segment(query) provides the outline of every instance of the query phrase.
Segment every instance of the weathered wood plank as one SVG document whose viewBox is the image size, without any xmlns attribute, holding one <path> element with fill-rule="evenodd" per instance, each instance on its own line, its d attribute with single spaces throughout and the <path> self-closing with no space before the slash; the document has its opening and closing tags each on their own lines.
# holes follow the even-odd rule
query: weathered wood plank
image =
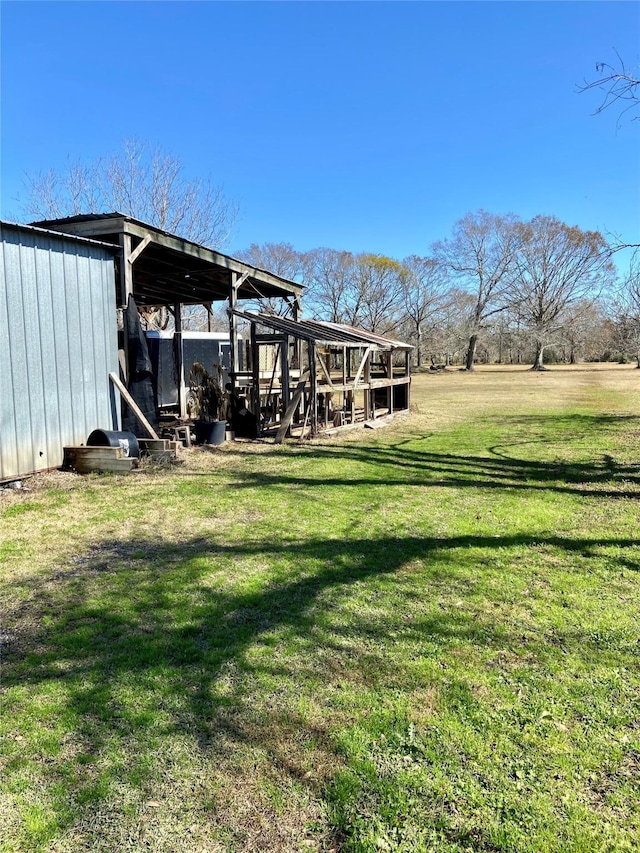
<svg viewBox="0 0 640 853">
<path fill-rule="evenodd" d="M 128 404 L 134 413 L 139 422 L 148 433 L 151 438 L 158 440 L 160 438 L 146 418 L 125 386 L 114 372 L 110 372 L 108 376 Z"/>
<path fill-rule="evenodd" d="M 127 259 L 132 266 L 135 261 L 140 255 L 144 251 L 151 241 L 150 235 L 146 235 L 141 242 L 129 255 Z"/>
<path fill-rule="evenodd" d="M 168 445 L 172 443 L 167 439 L 139 439 L 139 445 L 141 450 L 164 450 L 169 449 Z"/>
<path fill-rule="evenodd" d="M 67 446 L 63 448 L 63 453 L 65 458 L 82 458 L 80 457 L 112 459 L 124 458 L 124 449 L 120 446 L 83 446 Z"/>
<path fill-rule="evenodd" d="M 68 446 L 63 448 L 64 458 L 63 467 L 72 469 L 80 473 L 103 472 L 127 472 L 138 466 L 138 459 L 131 457 L 124 457 L 122 447 L 98 446 L 84 446 L 74 447 Z"/>
<path fill-rule="evenodd" d="M 281 444 L 285 437 L 299 403 L 304 392 L 306 381 L 302 381 L 298 384 L 290 403 L 283 417 L 279 428 L 275 437 L 275 444 Z"/>
<path fill-rule="evenodd" d="M 137 460 L 130 458 L 124 458 L 122 459 L 107 460 L 100 462 L 91 462 L 87 460 L 82 462 L 78 462 L 72 467 L 79 473 L 127 473 L 135 468 Z"/>
<path fill-rule="evenodd" d="M 334 391 L 334 385 L 330 374 L 324 361 L 322 354 L 319 354 L 317 360 L 326 379 L 329 387 Z"/>
</svg>

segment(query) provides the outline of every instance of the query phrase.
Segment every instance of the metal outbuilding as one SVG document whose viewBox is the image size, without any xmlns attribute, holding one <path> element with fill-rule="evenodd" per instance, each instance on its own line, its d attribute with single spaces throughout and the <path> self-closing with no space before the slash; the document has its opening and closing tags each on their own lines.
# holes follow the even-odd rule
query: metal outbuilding
<svg viewBox="0 0 640 853">
<path fill-rule="evenodd" d="M 119 212 L 88 214 L 31 223 L 39 227 L 102 241 L 118 247 L 116 259 L 116 299 L 119 307 L 127 306 L 129 297 L 133 297 L 137 306 L 168 306 L 174 319 L 180 417 L 186 417 L 186 380 L 183 347 L 182 307 L 186 305 L 210 305 L 214 302 L 227 300 L 231 310 L 229 334 L 230 344 L 230 374 L 233 379 L 241 369 L 241 357 L 237 347 L 238 337 L 236 309 L 240 302 L 260 298 L 277 298 L 286 301 L 294 318 L 298 318 L 303 288 L 300 284 L 160 229 Z"/>
<path fill-rule="evenodd" d="M 84 443 L 92 430 L 107 425 L 117 428 L 117 415 L 108 377 L 110 372 L 118 370 L 118 360 L 114 271 L 114 247 L 93 240 L 65 235 L 40 228 L 0 222 L 0 481 L 7 481 L 62 465 L 64 446 Z"/>
</svg>

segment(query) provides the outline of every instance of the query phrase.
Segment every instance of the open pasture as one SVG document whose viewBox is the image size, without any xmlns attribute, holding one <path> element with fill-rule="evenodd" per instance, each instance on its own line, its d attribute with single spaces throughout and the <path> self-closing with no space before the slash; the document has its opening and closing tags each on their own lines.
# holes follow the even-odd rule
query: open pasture
<svg viewBox="0 0 640 853">
<path fill-rule="evenodd" d="M 219 450 L 187 452 L 183 466 L 124 476 L 46 475 L 0 493 L 2 684 L 0 803 L 1 851 L 347 851 L 433 851 L 437 853 L 607 853 L 640 849 L 639 625 L 640 621 L 640 371 L 624 365 L 580 366 L 532 373 L 524 368 L 492 367 L 414 376 L 412 412 L 383 429 L 281 446 L 233 443 Z"/>
</svg>

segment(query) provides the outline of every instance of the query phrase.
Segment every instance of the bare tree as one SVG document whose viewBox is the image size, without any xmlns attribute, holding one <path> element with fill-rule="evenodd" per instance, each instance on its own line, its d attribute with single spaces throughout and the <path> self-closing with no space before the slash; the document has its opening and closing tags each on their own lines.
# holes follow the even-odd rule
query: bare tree
<svg viewBox="0 0 640 853">
<path fill-rule="evenodd" d="M 616 63 L 596 62 L 595 69 L 598 77 L 579 86 L 578 91 L 582 93 L 594 90 L 599 91 L 602 96 L 600 103 L 593 113 L 597 115 L 613 107 L 620 108 L 617 120 L 617 128 L 621 128 L 622 118 L 630 113 L 633 121 L 640 121 L 640 73 L 627 67 L 618 53 L 614 51 L 616 55 Z M 629 248 L 638 248 L 640 244 L 627 242 L 619 234 L 609 235 L 610 251 L 614 253 Z"/>
<path fill-rule="evenodd" d="M 378 254 L 366 253 L 357 254 L 324 248 L 318 248 L 305 253 L 303 281 L 306 287 L 305 300 L 317 317 L 332 322 L 361 327 L 384 334 L 393 332 L 401 321 L 403 267 L 398 261 Z"/>
<path fill-rule="evenodd" d="M 563 322 L 559 330 L 559 346 L 563 356 L 563 360 L 570 364 L 575 364 L 581 359 L 593 360 L 604 351 L 604 342 L 607 336 L 606 331 L 606 317 L 603 306 L 599 300 L 586 299 L 569 306 L 565 312 Z"/>
<path fill-rule="evenodd" d="M 535 342 L 535 356 L 532 370 L 544 370 L 544 349 L 550 339 L 561 327 L 568 308 L 598 296 L 606 284 L 613 281 L 614 271 L 607 242 L 599 232 L 583 231 L 577 227 L 570 227 L 554 217 L 541 215 L 517 226 L 518 243 L 514 261 L 514 273 L 510 279 L 510 301 L 528 328 Z"/>
<path fill-rule="evenodd" d="M 454 225 L 452 238 L 437 242 L 433 247 L 434 256 L 449 270 L 461 287 L 475 297 L 467 318 L 469 330 L 469 340 L 464 369 L 473 370 L 478 338 L 488 318 L 505 307 L 501 297 L 513 260 L 516 242 L 515 224 L 519 221 L 513 215 L 499 216 L 482 211 L 472 214 L 468 214 Z"/>
<path fill-rule="evenodd" d="M 640 368 L 640 259 L 636 253 L 631 263 L 628 272 L 623 281 L 622 286 L 614 307 L 616 332 L 621 344 L 621 349 L 633 352 L 638 368 Z"/>
<path fill-rule="evenodd" d="M 27 175 L 25 182 L 27 193 L 26 201 L 18 200 L 26 217 L 41 219 L 60 218 L 79 214 L 117 211 L 198 243 L 219 248 L 227 242 L 238 212 L 237 205 L 227 199 L 221 186 L 214 185 L 209 178 L 187 178 L 182 160 L 175 155 L 136 139 L 124 141 L 122 151 L 104 156 L 92 163 L 86 163 L 81 160 L 70 161 L 63 170 L 50 169 L 33 176 Z"/>
<path fill-rule="evenodd" d="M 318 248 L 305 253 L 304 262 L 303 282 L 306 286 L 305 301 L 317 317 L 336 323 L 347 322 L 347 317 L 351 317 L 349 309 L 351 283 L 353 276 L 354 258 L 350 252 L 323 248 Z"/>
<path fill-rule="evenodd" d="M 354 257 L 354 277 L 352 290 L 353 296 L 351 325 L 359 325 L 368 330 L 385 334 L 392 334 L 397 329 L 401 319 L 403 276 L 403 267 L 397 260 L 381 255 L 362 252 Z"/>
<path fill-rule="evenodd" d="M 303 255 L 294 248 L 290 243 L 281 242 L 277 243 L 252 244 L 246 249 L 234 253 L 238 258 L 259 269 L 267 270 L 288 280 L 298 280 L 303 270 Z"/>
<path fill-rule="evenodd" d="M 434 258 L 414 256 L 406 257 L 402 262 L 403 270 L 402 282 L 403 290 L 403 305 L 406 323 L 410 326 L 411 334 L 416 344 L 416 358 L 417 366 L 421 366 L 423 362 L 425 333 L 436 326 L 445 298 L 445 290 L 447 283 L 446 269 Z"/>
<path fill-rule="evenodd" d="M 468 350 L 469 332 L 468 318 L 472 315 L 475 297 L 466 290 L 454 286 L 449 288 L 446 294 L 437 326 L 433 331 L 431 357 L 435 356 L 447 365 L 464 361 Z"/>
<path fill-rule="evenodd" d="M 302 279 L 305 266 L 304 255 L 296 250 L 291 244 L 282 242 L 278 243 L 252 244 L 246 249 L 235 252 L 236 257 L 248 264 L 259 269 L 266 270 L 289 280 L 298 281 Z M 266 313 L 287 315 L 291 310 L 290 303 L 280 298 L 269 298 L 256 293 L 255 307 Z"/>
<path fill-rule="evenodd" d="M 579 86 L 578 91 L 582 93 L 594 90 L 601 92 L 601 102 L 593 114 L 598 114 L 612 107 L 618 107 L 620 111 L 618 118 L 618 127 L 620 125 L 622 117 L 631 111 L 638 111 L 640 104 L 640 75 L 625 66 L 624 62 L 616 50 L 617 63 L 596 62 L 595 69 L 598 77 Z M 640 115 L 633 115 L 633 120 L 640 120 Z"/>
</svg>

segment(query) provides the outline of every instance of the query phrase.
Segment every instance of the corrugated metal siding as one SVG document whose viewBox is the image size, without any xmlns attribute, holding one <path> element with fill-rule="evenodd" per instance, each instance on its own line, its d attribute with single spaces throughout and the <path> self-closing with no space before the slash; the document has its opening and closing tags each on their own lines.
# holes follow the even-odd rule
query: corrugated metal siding
<svg viewBox="0 0 640 853">
<path fill-rule="evenodd" d="M 109 250 L 74 239 L 3 224 L 0 232 L 0 481 L 61 465 L 64 446 L 84 443 L 94 428 L 113 428 L 108 373 L 118 369 L 116 315 L 113 256 Z"/>
</svg>

